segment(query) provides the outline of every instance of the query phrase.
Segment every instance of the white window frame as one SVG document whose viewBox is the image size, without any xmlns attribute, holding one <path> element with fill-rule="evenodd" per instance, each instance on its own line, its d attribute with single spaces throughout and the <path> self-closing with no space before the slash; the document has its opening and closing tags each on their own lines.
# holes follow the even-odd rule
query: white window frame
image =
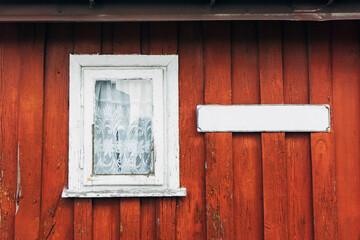
<svg viewBox="0 0 360 240">
<path fill-rule="evenodd" d="M 64 189 L 62 197 L 119 197 L 186 196 L 186 188 L 180 188 L 179 179 L 179 138 L 178 115 L 178 55 L 70 55 L 69 117 L 69 156 L 68 189 Z M 153 101 L 154 107 L 153 118 L 154 158 L 154 173 L 145 175 L 136 174 L 112 175 L 94 175 L 92 170 L 93 158 L 92 127 L 94 119 L 95 93 L 94 89 L 96 80 L 135 79 L 151 79 L 153 83 Z"/>
</svg>

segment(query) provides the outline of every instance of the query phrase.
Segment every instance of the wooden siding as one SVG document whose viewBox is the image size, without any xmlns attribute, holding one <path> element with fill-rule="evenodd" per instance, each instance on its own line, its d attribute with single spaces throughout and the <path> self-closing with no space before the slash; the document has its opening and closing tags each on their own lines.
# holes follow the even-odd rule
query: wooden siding
<svg viewBox="0 0 360 240">
<path fill-rule="evenodd" d="M 0 208 L 0 239 L 249 239 L 325 239 L 360 240 L 360 73 L 359 22 L 327 22 L 329 23 L 257 22 L 106 23 L 68 24 L 0 24 Z M 70 53 L 87 54 L 179 54 L 180 174 L 181 187 L 187 187 L 187 196 L 178 198 L 62 199 L 61 193 L 67 182 L 68 126 L 68 61 Z M 262 103 L 311 104 L 330 104 L 332 129 L 330 133 L 197 133 L 196 128 L 196 104 L 256 104 Z"/>
</svg>

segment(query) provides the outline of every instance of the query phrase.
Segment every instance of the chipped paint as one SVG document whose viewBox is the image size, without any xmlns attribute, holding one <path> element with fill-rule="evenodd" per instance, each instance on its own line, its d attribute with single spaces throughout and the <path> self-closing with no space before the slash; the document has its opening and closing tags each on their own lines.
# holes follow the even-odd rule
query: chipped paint
<svg viewBox="0 0 360 240">
<path fill-rule="evenodd" d="M 16 202 L 15 215 L 16 217 L 19 208 L 19 204 L 21 196 L 21 181 L 20 168 L 19 151 L 19 143 L 18 141 L 17 148 L 17 183 L 16 198 Z"/>
</svg>

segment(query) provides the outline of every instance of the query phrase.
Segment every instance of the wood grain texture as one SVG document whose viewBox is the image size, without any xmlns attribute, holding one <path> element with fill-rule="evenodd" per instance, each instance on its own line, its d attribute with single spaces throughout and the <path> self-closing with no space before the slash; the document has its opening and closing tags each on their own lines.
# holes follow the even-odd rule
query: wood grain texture
<svg viewBox="0 0 360 240">
<path fill-rule="evenodd" d="M 119 198 L 111 198 L 109 199 L 93 199 L 93 239 L 120 239 L 120 209 Z M 114 42 L 114 37 L 113 24 L 107 23 L 102 25 L 102 30 L 101 37 L 102 41 L 101 48 L 101 54 L 113 54 Z"/>
<path fill-rule="evenodd" d="M 202 23 L 179 23 L 179 53 L 180 57 L 179 61 L 179 114 L 180 118 L 179 122 L 180 152 L 180 186 L 185 187 L 187 191 L 187 196 L 176 199 L 178 207 L 176 212 L 177 222 L 177 239 L 202 239 L 206 237 L 205 200 L 205 155 L 204 135 L 196 132 L 196 106 L 204 103 L 203 92 L 204 94 L 203 62 Z"/>
<path fill-rule="evenodd" d="M 156 204 L 157 198 L 141 198 L 140 203 L 140 212 L 141 216 L 140 225 L 140 235 L 141 239 L 146 239 L 150 240 L 152 239 L 156 239 Z M 141 40 L 140 45 L 141 43 L 141 54 L 150 54 L 150 23 L 141 23 L 140 27 L 141 29 L 141 37 L 140 35 Z"/>
<path fill-rule="evenodd" d="M 14 24 L 2 24 L 0 34 L 0 68 L 1 73 L 0 78 L 1 102 L 0 129 L 1 133 L 0 152 L 0 167 L 1 171 L 0 176 L 0 206 L 1 210 L 0 217 L 0 239 L 13 239 L 15 230 L 15 218 L 17 206 L 19 200 L 18 195 L 19 191 L 17 183 L 18 161 L 18 117 L 19 95 L 19 89 L 21 65 L 20 42 L 18 25 Z"/>
<path fill-rule="evenodd" d="M 206 196 L 207 236 L 208 239 L 234 239 L 233 188 L 233 170 L 232 147 L 232 133 L 205 133 L 206 151 Z M 205 67 L 205 104 L 231 104 L 231 37 L 230 23 L 204 23 L 204 61 Z"/>
<path fill-rule="evenodd" d="M 120 238 L 123 239 L 140 239 L 140 216 L 141 218 L 140 211 L 140 199 L 138 198 L 125 198 L 120 200 Z"/>
<path fill-rule="evenodd" d="M 359 22 L 312 23 L 248 22 L 185 22 L 175 23 L 27 24 L 0 24 L 0 206 L 1 210 L 0 239 L 217 239 L 360 239 L 360 171 L 359 152 L 360 134 L 358 128 L 360 116 Z M 188 194 L 185 198 L 98 199 L 61 199 L 60 194 L 67 184 L 68 140 L 68 84 L 69 55 L 73 53 L 179 54 L 180 124 L 180 184 L 188 189 Z M 196 105 L 202 103 L 210 104 L 303 103 L 329 104 L 331 108 L 331 133 L 310 133 L 300 134 L 266 133 L 260 134 L 233 134 L 229 133 L 201 134 L 196 131 Z M 20 184 L 17 184 L 18 158 L 20 169 Z"/>
<path fill-rule="evenodd" d="M 92 211 L 92 199 L 74 199 L 74 239 L 79 239 L 83 240 L 88 239 L 92 239 L 93 226 L 92 219 L 93 218 Z"/>
<path fill-rule="evenodd" d="M 145 239 L 149 240 L 156 239 L 156 198 L 141 198 L 140 207 L 140 213 L 141 217 L 140 222 L 140 235 L 141 239 Z"/>
<path fill-rule="evenodd" d="M 79 23 L 74 25 L 74 33 L 73 37 L 74 47 L 74 54 L 101 54 L 101 24 L 87 24 Z M 92 238 L 93 225 L 92 220 L 92 199 L 74 199 L 74 239 L 84 240 L 87 239 L 91 240 Z"/>
<path fill-rule="evenodd" d="M 113 32 L 114 37 L 113 40 L 113 50 L 114 54 L 140 54 L 140 49 L 141 45 L 140 40 L 140 23 L 130 23 L 126 24 L 122 23 L 116 23 L 113 27 L 114 31 Z M 140 198 L 127 198 L 125 199 L 120 199 L 120 239 L 140 239 Z"/>
<path fill-rule="evenodd" d="M 262 158 L 263 180 L 264 214 L 264 239 L 288 239 L 288 209 L 287 186 L 288 177 L 287 176 L 286 150 L 285 133 L 262 133 Z M 281 37 L 281 24 L 276 22 L 259 22 L 259 54 L 260 76 L 260 91 L 262 104 L 280 104 L 284 103 L 283 90 L 282 46 Z"/>
<path fill-rule="evenodd" d="M 158 54 L 162 55 L 171 54 L 177 54 L 177 23 L 151 23 L 150 28 L 150 54 Z M 160 198 L 156 200 L 156 239 L 175 239 L 176 233 L 176 198 Z"/>
<path fill-rule="evenodd" d="M 310 137 L 308 133 L 286 133 L 285 137 L 286 145 L 288 193 L 288 211 L 289 239 L 313 239 L 312 202 L 312 188 L 310 146 Z M 289 23 L 287 22 L 283 24 L 283 67 L 284 89 L 284 100 L 285 104 L 309 104 L 309 99 L 308 61 L 307 51 L 306 28 L 306 23 Z"/>
<path fill-rule="evenodd" d="M 112 198 L 108 199 L 93 199 L 93 239 L 95 240 L 99 239 L 100 240 L 105 239 L 114 240 L 120 238 L 120 234 L 119 203 L 119 198 Z"/>
<path fill-rule="evenodd" d="M 20 47 L 21 61 L 21 73 L 19 93 L 19 158 L 20 180 L 18 200 L 18 208 L 15 220 L 15 239 L 39 239 L 40 217 L 41 187 L 42 148 L 43 126 L 43 112 L 44 58 L 45 24 L 24 24 L 19 26 L 21 39 Z M 29 57 L 33 61 L 28 61 Z"/>
<path fill-rule="evenodd" d="M 334 22 L 332 32 L 332 66 L 334 109 L 334 125 L 336 148 L 336 176 L 338 223 L 338 239 L 359 239 L 360 237 L 360 174 L 360 127 L 360 104 L 360 76 L 359 35 L 357 22 L 338 23 Z"/>
<path fill-rule="evenodd" d="M 333 120 L 331 120 L 331 127 L 332 129 L 330 133 L 311 133 L 311 147 L 312 169 L 313 208 L 314 234 L 314 239 L 337 239 L 337 217 L 336 206 L 335 155 Z M 308 48 L 309 72 L 310 104 L 329 104 L 331 109 L 333 109 L 332 82 L 331 73 L 331 23 L 311 23 L 308 27 Z M 333 116 L 333 110 L 331 110 L 331 116 Z"/>
<path fill-rule="evenodd" d="M 262 181 L 261 144 L 261 133 L 234 133 L 232 142 L 233 146 L 234 172 L 234 220 L 236 224 L 235 229 L 235 238 L 253 240 L 263 239 L 264 226 L 263 225 Z M 260 104 L 259 68 L 258 40 L 257 31 L 257 23 L 253 22 L 249 23 L 237 22 L 232 24 L 232 104 Z"/>
<path fill-rule="evenodd" d="M 43 151 L 42 172 L 41 216 L 40 240 L 48 238 L 55 239 L 73 239 L 74 230 L 73 227 L 73 200 L 60 198 L 63 188 L 67 186 L 68 168 L 68 108 L 69 86 L 69 55 L 73 50 L 72 35 L 73 29 L 70 24 L 49 24 L 47 30 L 45 75 L 44 104 Z"/>
</svg>

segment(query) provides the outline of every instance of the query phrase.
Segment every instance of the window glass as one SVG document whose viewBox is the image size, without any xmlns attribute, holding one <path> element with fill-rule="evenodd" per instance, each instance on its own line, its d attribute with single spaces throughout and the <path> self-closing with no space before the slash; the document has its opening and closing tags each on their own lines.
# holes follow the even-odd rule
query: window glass
<svg viewBox="0 0 360 240">
<path fill-rule="evenodd" d="M 116 80 L 97 80 L 95 86 L 94 136 L 93 143 L 94 151 L 93 174 L 103 175 L 110 174 L 148 174 L 153 172 L 153 149 L 152 122 L 153 110 L 152 81 L 149 79 L 120 79 Z"/>
</svg>

